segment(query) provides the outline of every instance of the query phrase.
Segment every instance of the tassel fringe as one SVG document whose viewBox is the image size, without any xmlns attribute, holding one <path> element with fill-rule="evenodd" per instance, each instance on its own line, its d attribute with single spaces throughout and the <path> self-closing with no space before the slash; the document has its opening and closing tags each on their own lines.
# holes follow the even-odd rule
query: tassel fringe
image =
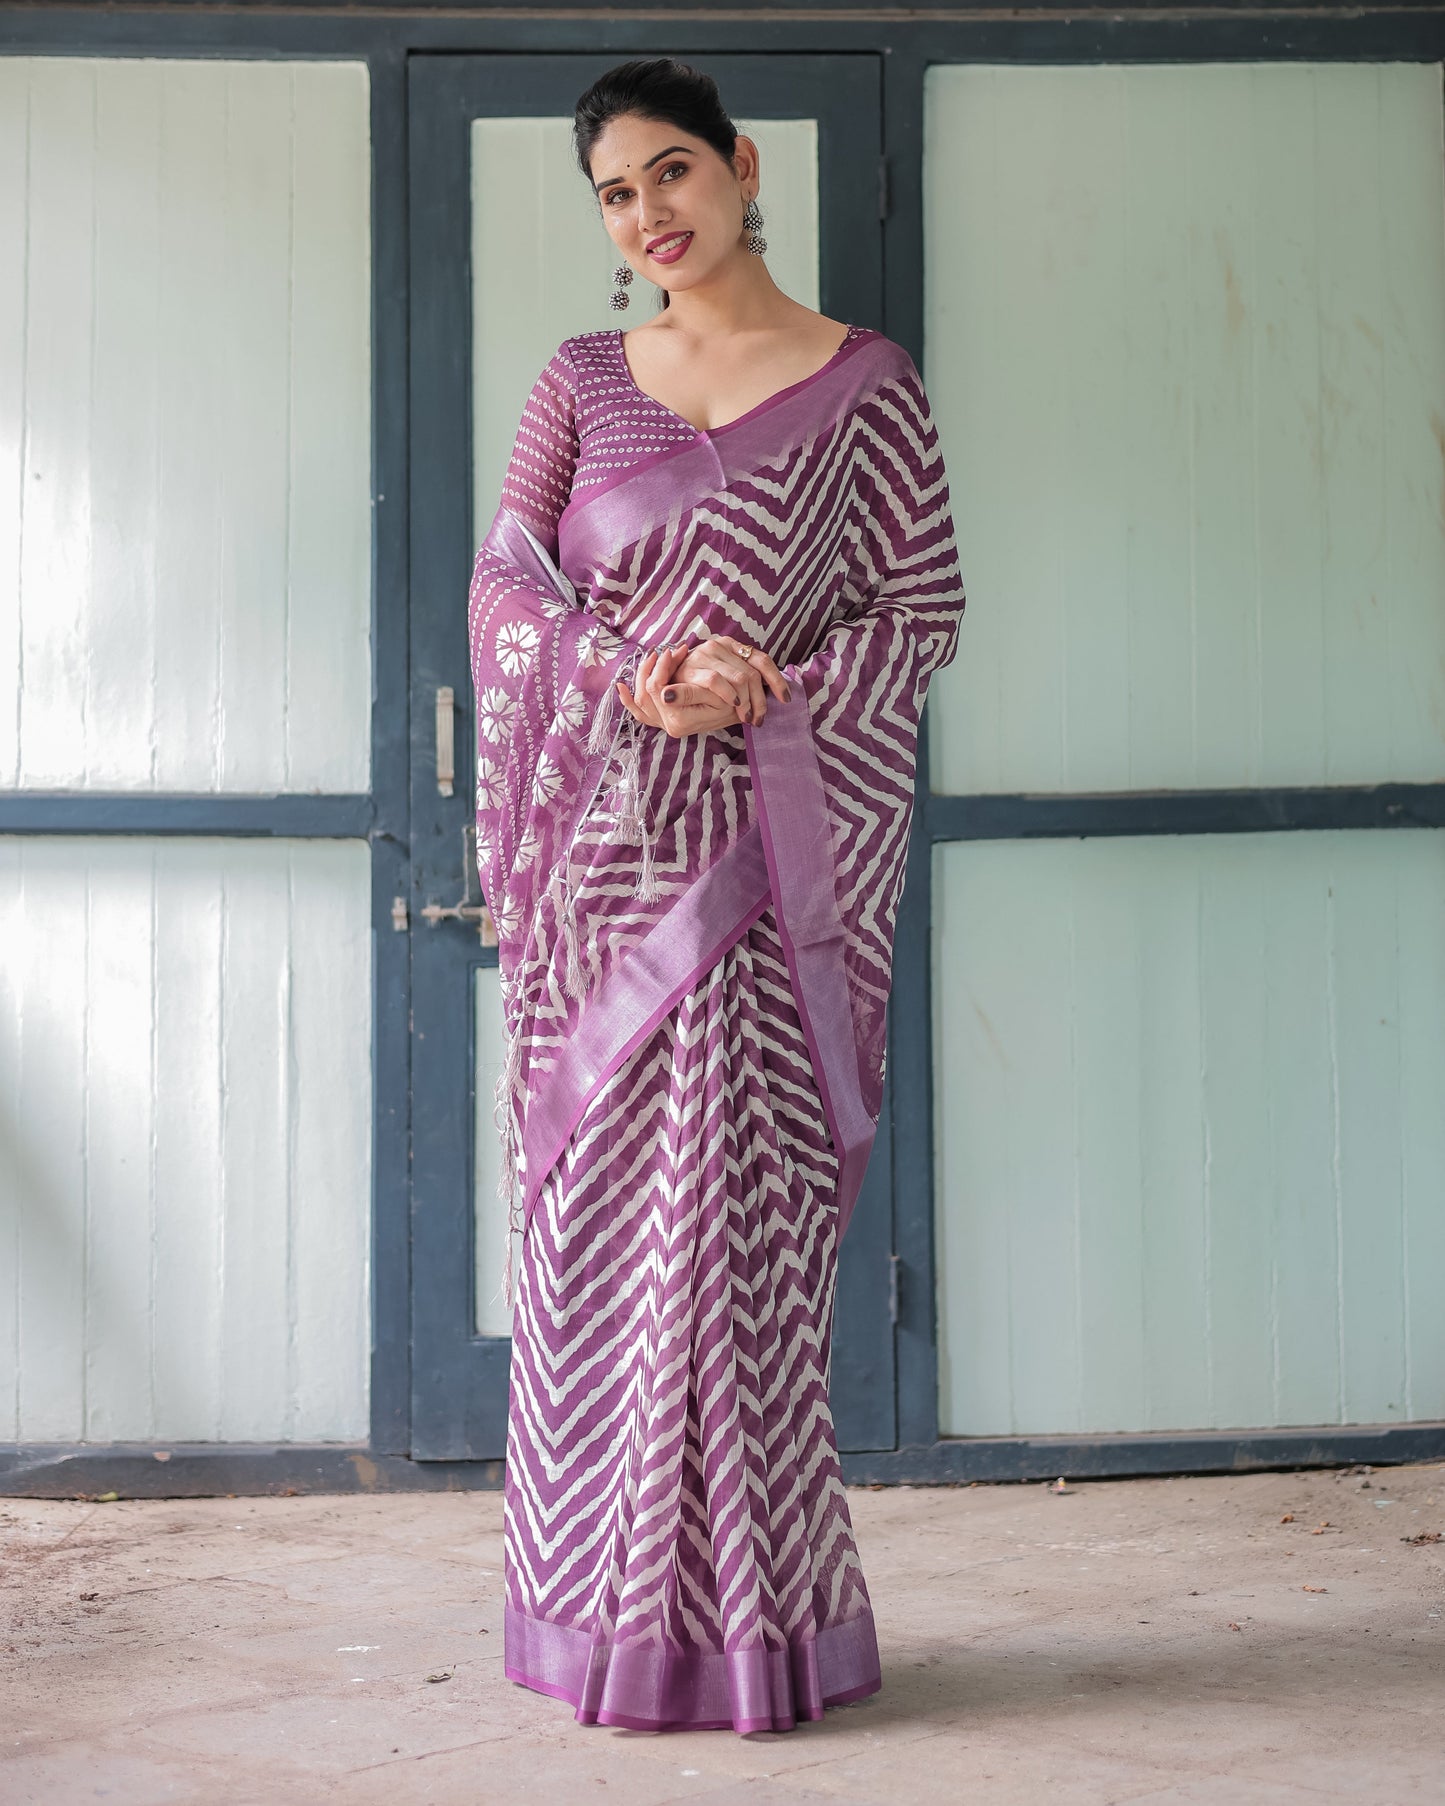
<svg viewBox="0 0 1445 1806">
<path fill-rule="evenodd" d="M 640 768 L 641 749 L 638 722 L 628 713 L 620 724 L 618 737 L 621 741 L 619 774 L 611 790 L 614 824 L 609 837 L 615 844 L 628 844 L 640 847 L 639 872 L 632 893 L 642 901 L 654 901 L 659 894 L 654 861 L 654 839 L 647 820 L 642 798 Z"/>
<path fill-rule="evenodd" d="M 506 1056 L 493 1091 L 494 1108 L 493 1118 L 500 1135 L 502 1156 L 496 1194 L 504 1208 L 506 1219 L 504 1258 L 501 1298 L 509 1310 L 514 1303 L 513 1280 L 513 1236 L 523 1228 L 515 1195 L 519 1170 L 513 1102 L 520 1085 L 521 1067 L 521 1022 L 519 1018 L 508 1036 Z"/>
<path fill-rule="evenodd" d="M 623 728 L 623 741 L 619 774 L 612 788 L 612 801 L 615 825 L 609 837 L 616 843 L 639 845 L 644 836 L 640 789 L 640 752 L 636 722 L 630 716 Z"/>
<path fill-rule="evenodd" d="M 620 769 L 610 791 L 614 824 L 608 839 L 640 847 L 639 871 L 633 894 L 642 901 L 654 901 L 659 894 L 654 858 L 654 843 L 641 797 L 639 725 L 617 698 L 614 683 L 598 701 L 586 743 L 589 754 L 607 753 L 603 771 L 620 752 Z M 519 1170 L 514 1104 L 521 1078 L 521 1017 L 508 1036 L 506 1056 L 494 1090 L 494 1120 L 500 1136 L 502 1157 L 496 1192 L 506 1211 L 505 1248 L 500 1296 L 508 1310 L 514 1305 L 514 1238 L 525 1229 L 515 1196 Z M 570 848 L 560 861 L 551 883 L 564 950 L 564 988 L 573 998 L 585 995 L 588 980 L 583 966 L 569 866 Z M 618 678 L 635 686 L 635 667 L 629 659 L 627 669 L 619 668 Z"/>
<path fill-rule="evenodd" d="M 581 998 L 586 992 L 586 979 L 582 968 L 581 953 L 577 930 L 573 893 L 571 888 L 568 856 L 564 855 L 555 872 L 552 883 L 560 924 L 565 954 L 564 987 L 570 996 Z"/>
<path fill-rule="evenodd" d="M 639 876 L 634 888 L 634 895 L 645 902 L 655 900 L 659 893 L 659 887 L 656 880 L 653 853 L 653 840 L 644 820 L 641 825 L 641 856 Z"/>
<path fill-rule="evenodd" d="M 598 753 L 608 746 L 613 736 L 615 718 L 621 707 L 616 695 L 615 684 L 609 683 L 595 710 L 587 744 L 588 753 Z"/>
</svg>

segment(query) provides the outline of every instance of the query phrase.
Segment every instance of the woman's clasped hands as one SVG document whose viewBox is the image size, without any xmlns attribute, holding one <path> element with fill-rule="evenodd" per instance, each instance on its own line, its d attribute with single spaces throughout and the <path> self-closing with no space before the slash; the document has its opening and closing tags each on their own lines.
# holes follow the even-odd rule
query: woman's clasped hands
<svg viewBox="0 0 1445 1806">
<path fill-rule="evenodd" d="M 636 695 L 620 679 L 615 688 L 626 709 L 636 718 L 677 737 L 741 723 L 755 726 L 764 719 L 768 689 L 783 701 L 791 701 L 791 687 L 773 660 L 758 647 L 745 660 L 740 649 L 748 643 L 726 635 L 714 635 L 690 647 L 687 641 L 649 650 L 636 665 Z"/>
</svg>

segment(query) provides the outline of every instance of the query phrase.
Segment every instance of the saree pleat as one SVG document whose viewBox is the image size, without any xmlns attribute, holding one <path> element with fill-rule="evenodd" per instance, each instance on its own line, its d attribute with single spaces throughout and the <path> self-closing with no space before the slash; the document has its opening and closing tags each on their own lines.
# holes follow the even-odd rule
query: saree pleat
<svg viewBox="0 0 1445 1806">
<path fill-rule="evenodd" d="M 829 1329 L 836 1276 L 836 1159 L 815 1091 L 777 926 L 768 908 L 592 1100 L 567 1150 L 544 1185 L 520 1261 L 507 1466 L 507 1572 L 511 1630 L 528 1652 L 506 1662 L 511 1678 L 557 1690 L 585 1722 L 782 1729 L 879 1683 L 870 1602 L 855 1548 L 828 1406 Z M 588 1499 L 596 1534 L 562 1554 L 549 1543 L 548 1523 L 568 1522 L 575 1499 Z M 850 1649 L 818 1645 L 821 1627 L 853 1622 Z"/>
<path fill-rule="evenodd" d="M 496 923 L 507 1048 L 496 1092 L 503 1196 L 521 1242 L 515 1277 L 505 1495 L 505 1674 L 571 1705 L 578 1721 L 650 1729 L 784 1730 L 882 1686 L 876 1630 L 841 1477 L 828 1389 L 838 1256 L 881 1110 L 893 928 L 908 846 L 919 716 L 932 672 L 951 658 L 964 602 L 938 440 L 912 360 L 883 335 L 852 327 L 826 367 L 725 427 L 700 433 L 635 387 L 616 332 L 566 340 L 532 388 L 494 522 L 476 557 L 468 614 L 478 734 L 477 869 Z M 787 676 L 793 700 L 768 698 L 766 721 L 674 738 L 635 720 L 614 698 L 648 647 L 729 632 L 764 647 Z"/>
</svg>

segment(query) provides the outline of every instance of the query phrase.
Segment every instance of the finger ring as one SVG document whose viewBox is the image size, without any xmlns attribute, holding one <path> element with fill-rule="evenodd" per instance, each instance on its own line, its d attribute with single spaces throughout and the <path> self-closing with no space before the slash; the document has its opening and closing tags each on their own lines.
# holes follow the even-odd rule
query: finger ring
<svg viewBox="0 0 1445 1806">
<path fill-rule="evenodd" d="M 752 646 L 743 646 L 739 648 L 739 656 L 745 660 L 749 659 L 754 649 Z"/>
</svg>

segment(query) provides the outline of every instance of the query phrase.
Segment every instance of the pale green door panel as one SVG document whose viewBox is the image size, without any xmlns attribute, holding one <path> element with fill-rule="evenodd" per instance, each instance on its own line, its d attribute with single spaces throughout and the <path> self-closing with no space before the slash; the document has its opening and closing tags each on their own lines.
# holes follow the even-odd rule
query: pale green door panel
<svg viewBox="0 0 1445 1806">
<path fill-rule="evenodd" d="M 1445 1412 L 1445 1129 L 1445 835 L 1401 830 L 960 843 L 935 851 L 935 1038 L 942 1419 L 944 1434 L 1104 1432 L 1439 1420 Z"/>
<path fill-rule="evenodd" d="M 1439 783 L 1445 778 L 1445 169 L 1440 65 L 1279 63 L 1132 67 L 933 67 L 926 86 L 926 376 L 947 455 L 970 612 L 960 652 L 929 700 L 932 789 L 964 795 Z M 1407 1422 L 1445 1418 L 1445 932 L 1445 840 L 1427 831 L 1300 832 L 948 843 L 935 848 L 934 966 L 941 1427 L 956 1436 Z"/>
<path fill-rule="evenodd" d="M 1438 779 L 1445 756 L 1445 520 L 1440 453 L 1445 420 L 1445 173 L 1439 64 L 1239 64 L 1208 66 L 930 68 L 926 92 L 926 375 L 948 458 L 970 613 L 961 656 L 938 679 L 931 706 L 932 786 L 951 793 L 1284 785 Z"/>
</svg>

